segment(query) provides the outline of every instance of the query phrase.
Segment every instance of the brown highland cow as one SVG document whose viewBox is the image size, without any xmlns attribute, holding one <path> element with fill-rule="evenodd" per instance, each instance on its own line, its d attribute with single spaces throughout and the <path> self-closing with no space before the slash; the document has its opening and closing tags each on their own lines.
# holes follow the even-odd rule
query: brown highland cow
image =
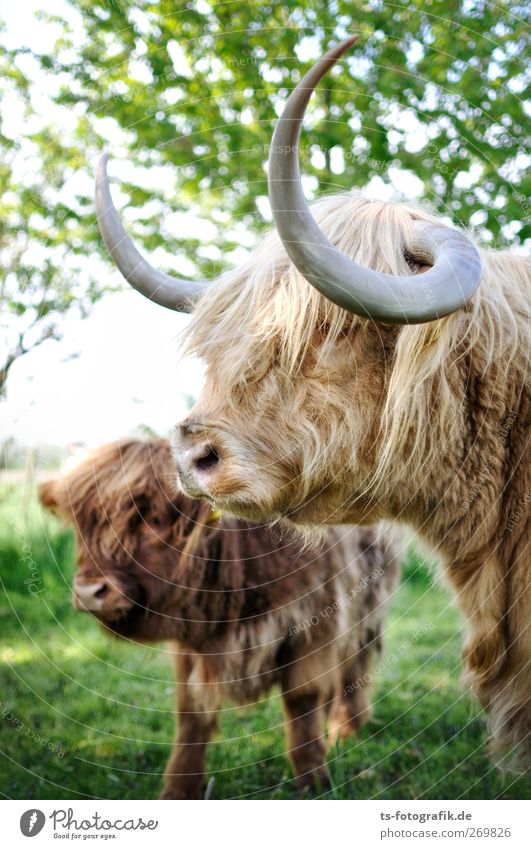
<svg viewBox="0 0 531 849">
<path fill-rule="evenodd" d="M 69 520 L 76 529 L 79 551 L 78 569 L 74 581 L 74 603 L 79 609 L 89 611 L 114 635 L 141 641 L 173 640 L 175 650 L 178 732 L 166 771 L 163 798 L 197 798 L 204 786 L 206 746 L 216 730 L 217 713 L 223 701 L 252 704 L 275 684 L 280 685 L 287 726 L 288 749 L 298 784 L 325 789 L 328 785 L 324 720 L 328 714 L 329 738 L 333 740 L 356 732 L 369 716 L 367 674 L 372 656 L 381 651 L 382 633 L 388 603 L 398 582 L 397 548 L 389 533 L 379 537 L 374 529 L 343 529 L 330 532 L 318 550 L 305 548 L 275 530 L 224 517 L 210 522 L 211 507 L 174 492 L 174 469 L 167 441 L 129 441 L 105 446 L 68 475 L 40 486 L 41 502 Z"/>
</svg>

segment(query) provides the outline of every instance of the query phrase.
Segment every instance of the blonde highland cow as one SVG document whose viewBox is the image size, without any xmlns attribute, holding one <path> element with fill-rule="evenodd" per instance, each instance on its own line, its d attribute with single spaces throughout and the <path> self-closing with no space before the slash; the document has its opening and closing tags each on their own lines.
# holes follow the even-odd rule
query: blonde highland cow
<svg viewBox="0 0 531 849">
<path fill-rule="evenodd" d="M 100 164 L 97 185 L 98 217 L 104 240 L 125 278 L 145 295 L 170 308 L 195 312 L 186 336 L 186 350 L 204 358 L 207 382 L 198 403 L 177 430 L 174 455 L 181 484 L 187 495 L 208 498 L 215 506 L 254 520 L 284 517 L 301 526 L 376 522 L 385 518 L 407 523 L 442 556 L 444 571 L 467 624 L 463 657 L 466 682 L 489 713 L 492 751 L 525 768 L 530 764 L 531 676 L 529 517 L 531 482 L 528 448 L 529 402 L 529 260 L 508 253 L 478 250 L 467 235 L 412 207 L 365 200 L 347 193 L 330 197 L 308 208 L 302 194 L 298 164 L 298 137 L 306 105 L 319 79 L 355 39 L 351 38 L 331 50 L 315 64 L 291 94 L 273 137 L 269 168 L 270 199 L 277 227 L 242 267 L 215 281 L 194 283 L 157 272 L 137 253 L 122 227 L 110 197 L 104 158 Z"/>
</svg>

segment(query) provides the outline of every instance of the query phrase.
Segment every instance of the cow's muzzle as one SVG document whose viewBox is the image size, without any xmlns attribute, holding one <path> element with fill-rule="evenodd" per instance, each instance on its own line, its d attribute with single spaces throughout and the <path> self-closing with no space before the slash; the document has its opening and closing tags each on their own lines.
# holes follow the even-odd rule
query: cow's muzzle
<svg viewBox="0 0 531 849">
<path fill-rule="evenodd" d="M 203 428 L 192 422 L 185 421 L 176 428 L 173 444 L 173 454 L 180 483 L 185 493 L 192 498 L 209 497 L 210 493 L 210 482 L 219 470 L 221 462 L 221 452 L 219 446 L 210 438 L 206 438 Z"/>
<path fill-rule="evenodd" d="M 75 608 L 79 610 L 89 612 L 102 618 L 111 619 L 122 616 L 135 605 L 134 601 L 114 579 L 101 576 L 84 577 L 78 574 L 74 579 L 73 586 L 73 603 Z"/>
</svg>

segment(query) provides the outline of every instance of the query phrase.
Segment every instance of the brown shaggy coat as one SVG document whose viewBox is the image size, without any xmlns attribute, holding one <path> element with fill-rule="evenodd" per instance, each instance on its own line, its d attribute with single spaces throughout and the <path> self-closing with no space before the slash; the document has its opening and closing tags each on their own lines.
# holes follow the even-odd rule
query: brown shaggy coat
<svg viewBox="0 0 531 849">
<path fill-rule="evenodd" d="M 209 506 L 174 493 L 173 468 L 167 441 L 159 440 L 147 442 L 129 441 L 106 446 L 64 477 L 41 485 L 40 501 L 75 524 L 79 549 L 78 569 L 74 584 L 74 600 L 77 607 L 91 611 L 112 634 L 141 641 L 172 640 L 175 648 L 178 729 L 173 751 L 166 769 L 163 798 L 197 798 L 204 787 L 206 747 L 215 730 L 218 710 L 225 699 L 238 704 L 254 702 L 276 684 L 280 685 L 286 721 L 288 749 L 298 784 L 324 788 L 328 785 L 324 721 L 327 715 L 331 740 L 355 732 L 368 717 L 370 709 L 365 681 L 372 656 L 381 651 L 382 633 L 389 600 L 398 583 L 397 547 L 388 533 L 383 536 L 373 529 L 344 528 L 331 531 L 319 549 L 304 548 L 280 531 L 229 518 L 212 521 Z"/>
</svg>

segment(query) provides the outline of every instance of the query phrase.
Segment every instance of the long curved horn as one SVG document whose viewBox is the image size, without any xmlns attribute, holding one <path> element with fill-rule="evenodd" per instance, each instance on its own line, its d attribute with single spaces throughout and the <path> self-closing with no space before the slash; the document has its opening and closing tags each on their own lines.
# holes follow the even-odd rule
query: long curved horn
<svg viewBox="0 0 531 849">
<path fill-rule="evenodd" d="M 428 222 L 416 222 L 414 243 L 403 247 L 413 256 L 419 255 L 434 266 L 418 275 L 396 276 L 377 272 L 359 265 L 338 251 L 324 236 L 314 220 L 303 194 L 299 169 L 298 146 L 301 125 L 308 102 L 317 84 L 326 72 L 358 38 L 352 35 L 335 46 L 318 60 L 298 84 L 290 96 L 274 131 L 269 158 L 269 197 L 278 233 L 292 261 L 305 278 L 327 298 L 350 312 L 384 322 L 403 324 L 428 322 L 456 311 L 468 302 L 478 287 L 482 272 L 481 260 L 473 243 L 460 231 Z"/>
<path fill-rule="evenodd" d="M 97 165 L 95 199 L 98 225 L 104 242 L 113 260 L 124 277 L 133 287 L 150 300 L 162 306 L 182 312 L 190 312 L 193 308 L 194 304 L 208 286 L 210 281 L 192 281 L 168 275 L 155 269 L 142 257 L 125 231 L 113 203 L 110 191 L 107 170 L 108 155 L 104 153 L 101 157 Z"/>
</svg>

